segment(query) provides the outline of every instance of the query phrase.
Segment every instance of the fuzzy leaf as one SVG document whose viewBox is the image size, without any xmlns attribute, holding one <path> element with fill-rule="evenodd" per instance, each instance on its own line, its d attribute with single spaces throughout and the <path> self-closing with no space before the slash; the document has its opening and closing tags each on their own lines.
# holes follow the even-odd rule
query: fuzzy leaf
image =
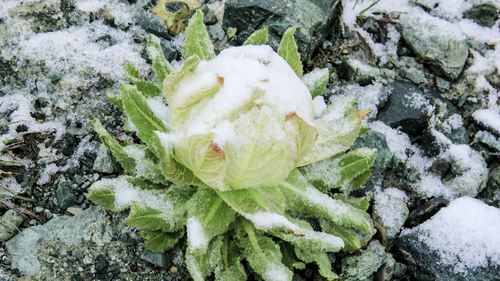
<svg viewBox="0 0 500 281">
<path fill-rule="evenodd" d="M 242 221 L 238 225 L 237 233 L 238 241 L 251 268 L 265 281 L 273 281 L 292 280 L 292 273 L 282 262 L 282 256 L 279 245 L 275 243 L 272 239 L 261 234 L 248 222 Z"/>
<path fill-rule="evenodd" d="M 304 248 L 296 248 L 296 253 L 299 259 L 307 263 L 316 263 L 318 266 L 320 275 L 324 277 L 330 281 L 335 280 L 339 278 L 339 276 L 333 272 L 330 260 L 326 253 L 319 253 L 310 249 Z"/>
<path fill-rule="evenodd" d="M 161 45 L 160 39 L 154 35 L 150 35 L 147 39 L 146 48 L 148 55 L 152 62 L 152 68 L 155 75 L 156 81 L 161 85 L 166 76 L 172 71 L 172 68 L 166 59 L 163 52 Z"/>
<path fill-rule="evenodd" d="M 134 124 L 137 129 L 137 135 L 148 147 L 152 146 L 154 131 L 166 132 L 166 129 L 163 123 L 159 118 L 155 116 L 145 99 L 143 95 L 139 92 L 135 86 L 126 85 L 122 85 L 120 89 L 123 97 L 123 106 L 126 114 Z"/>
<path fill-rule="evenodd" d="M 244 45 L 265 45 L 268 43 L 269 39 L 269 33 L 268 28 L 263 28 L 253 32 L 245 41 L 243 44 Z"/>
<path fill-rule="evenodd" d="M 103 143 L 106 145 L 116 159 L 127 173 L 135 174 L 136 162 L 132 157 L 128 155 L 124 148 L 111 136 L 102 125 L 98 119 L 94 119 L 93 124 L 94 129 Z"/>
<path fill-rule="evenodd" d="M 303 76 L 303 68 L 298 49 L 297 45 L 294 38 L 294 34 L 296 30 L 296 27 L 289 27 L 285 32 L 278 48 L 278 53 L 281 57 L 287 61 L 290 66 L 300 78 Z"/>
<path fill-rule="evenodd" d="M 134 84 L 137 88 L 144 96 L 144 97 L 149 98 L 156 97 L 161 95 L 161 90 L 158 86 L 158 85 L 150 81 L 144 80 L 138 80 L 134 82 Z"/>
<path fill-rule="evenodd" d="M 204 253 L 209 242 L 216 236 L 227 232 L 230 225 L 235 219 L 235 212 L 218 196 L 216 192 L 208 188 L 199 188 L 198 190 L 188 204 L 188 223 L 187 227 L 188 239 L 188 244 L 191 246 L 190 251 L 194 251 L 199 250 Z"/>
<path fill-rule="evenodd" d="M 145 248 L 153 252 L 162 253 L 174 247 L 178 242 L 183 235 L 182 231 L 171 233 L 163 231 L 144 231 L 144 230 L 140 232 L 140 236 L 146 240 L 145 245 L 144 243 Z"/>
<path fill-rule="evenodd" d="M 365 245 L 371 239 L 371 235 L 366 235 L 359 231 L 356 231 L 352 229 L 338 225 L 330 221 L 324 219 L 320 219 L 320 223 L 322 230 L 326 232 L 331 233 L 340 237 L 343 239 L 345 245 L 344 250 L 346 252 L 352 252 L 360 248 Z"/>
<path fill-rule="evenodd" d="M 355 197 L 348 196 L 342 193 L 338 193 L 333 195 L 334 198 L 340 200 L 366 212 L 368 210 L 371 199 L 371 196 Z"/>
<path fill-rule="evenodd" d="M 179 84 L 183 79 L 194 71 L 200 62 L 200 59 L 196 54 L 185 59 L 183 64 L 180 70 L 173 72 L 166 77 L 163 83 L 163 88 L 166 100 L 168 104 L 173 102 L 174 95 L 177 88 Z"/>
<path fill-rule="evenodd" d="M 345 153 L 331 158 L 316 162 L 301 168 L 301 170 L 306 178 L 319 189 L 324 192 L 333 188 L 337 188 L 345 192 L 349 192 L 357 189 L 362 188 L 371 175 L 371 168 L 376 158 L 376 150 L 364 148 Z"/>
<path fill-rule="evenodd" d="M 356 108 L 356 104 L 353 98 L 348 97 L 346 98 L 340 98 L 329 106 L 325 112 L 321 117 L 321 119 L 315 120 L 315 126 L 318 130 L 318 139 L 313 147 L 303 158 L 300 164 L 301 167 L 315 162 L 329 158 L 347 150 L 351 147 L 359 134 L 361 126 L 361 119 Z"/>
<path fill-rule="evenodd" d="M 222 251 L 221 251 L 223 244 L 222 237 L 218 237 L 213 239 L 208 246 L 206 253 L 195 252 L 187 251 L 185 256 L 186 260 L 186 264 L 189 271 L 194 281 L 204 281 L 207 276 L 214 271 L 216 267 L 222 264 Z M 191 248 L 189 244 L 187 248 Z"/>
<path fill-rule="evenodd" d="M 106 95 L 107 99 L 114 105 L 120 109 L 122 112 L 123 110 L 122 98 L 121 95 L 115 94 L 110 91 Z"/>
<path fill-rule="evenodd" d="M 139 71 L 132 63 L 128 62 L 124 65 L 124 70 L 126 78 L 133 83 L 134 82 L 141 79 L 141 76 Z"/>
<path fill-rule="evenodd" d="M 164 213 L 160 210 L 140 204 L 133 204 L 130 209 L 129 215 L 126 221 L 127 224 L 133 227 L 137 228 L 141 230 L 150 230 L 148 231 L 162 230 L 175 231 L 172 227 L 169 222 L 165 220 Z"/>
<path fill-rule="evenodd" d="M 115 197 L 114 192 L 112 187 L 106 187 L 98 189 L 92 190 L 91 190 L 88 195 L 88 199 L 108 210 L 114 211 L 115 209 Z"/>
<path fill-rule="evenodd" d="M 184 59 L 186 59 L 194 55 L 198 56 L 201 60 L 209 60 L 216 56 L 215 55 L 214 46 L 210 38 L 205 25 L 203 21 L 204 16 L 202 10 L 197 10 L 191 18 L 188 23 L 185 34 L 185 43 L 183 55 Z"/>
<path fill-rule="evenodd" d="M 317 68 L 312 71 L 304 75 L 302 79 L 308 88 L 310 92 L 312 97 L 315 97 L 322 94 L 325 90 L 328 83 L 329 77 L 329 72 L 327 68 L 317 69 L 319 68 Z"/>
<path fill-rule="evenodd" d="M 318 218 L 324 218 L 340 225 L 357 229 L 371 235 L 374 233 L 372 221 L 368 214 L 341 201 L 334 199 L 318 190 L 308 182 L 304 176 L 296 169 L 290 175 L 286 182 L 281 187 L 288 189 L 287 195 L 295 208 L 294 211 L 307 214 Z"/>
<path fill-rule="evenodd" d="M 152 150 L 159 160 L 160 169 L 165 178 L 174 183 L 184 185 L 205 186 L 199 179 L 194 176 L 191 170 L 176 161 L 173 156 L 173 151 L 172 147 L 169 143 L 168 139 L 168 135 L 164 133 L 156 132 L 155 138 L 152 138 Z"/>
</svg>

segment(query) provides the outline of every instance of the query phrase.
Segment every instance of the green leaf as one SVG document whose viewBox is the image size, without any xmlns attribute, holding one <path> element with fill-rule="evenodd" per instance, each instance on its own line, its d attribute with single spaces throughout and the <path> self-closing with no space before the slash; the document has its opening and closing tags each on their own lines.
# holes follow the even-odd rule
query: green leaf
<svg viewBox="0 0 500 281">
<path fill-rule="evenodd" d="M 183 55 L 184 59 L 186 59 L 194 55 L 198 56 L 201 60 L 209 60 L 215 57 L 215 53 L 213 44 L 210 38 L 205 25 L 203 21 L 204 16 L 202 10 L 197 10 L 191 18 L 188 23 L 185 34 L 185 42 Z"/>
<path fill-rule="evenodd" d="M 242 221 L 238 224 L 237 233 L 238 242 L 243 251 L 245 256 L 251 268 L 265 281 L 292 280 L 292 273 L 282 262 L 282 256 L 279 245 L 275 243 L 272 239 L 261 234 L 253 228 L 252 224 L 246 221 Z"/>
<path fill-rule="evenodd" d="M 106 145 L 116 159 L 127 173 L 135 174 L 136 163 L 134 159 L 128 155 L 124 149 L 106 130 L 102 125 L 98 119 L 94 119 L 93 124 L 94 129 L 103 143 Z"/>
<path fill-rule="evenodd" d="M 222 237 L 217 237 L 211 241 L 209 245 L 206 253 L 195 252 L 187 251 L 185 256 L 186 260 L 186 264 L 189 272 L 194 281 L 204 281 L 206 277 L 212 273 L 216 268 L 222 264 L 222 252 L 223 242 Z"/>
<path fill-rule="evenodd" d="M 222 246 L 221 251 L 221 262 L 215 272 L 215 280 L 220 281 L 230 281 L 247 280 L 246 271 L 242 264 L 243 256 L 240 249 L 234 240 L 227 233 L 224 237 Z"/>
<path fill-rule="evenodd" d="M 337 188 L 347 193 L 357 189 L 362 188 L 371 175 L 371 168 L 376 158 L 376 150 L 364 148 L 345 153 L 331 158 L 316 162 L 301 168 L 301 170 L 306 178 L 318 188 L 322 191 L 327 191 L 333 188 Z"/>
<path fill-rule="evenodd" d="M 121 95 L 120 95 L 115 94 L 111 92 L 111 91 L 106 94 L 107 99 L 114 105 L 120 109 L 122 112 L 123 110 L 122 98 Z"/>
<path fill-rule="evenodd" d="M 279 242 L 280 249 L 282 253 L 282 261 L 290 270 L 297 269 L 302 270 L 306 268 L 305 264 L 299 260 L 295 253 L 295 251 L 294 246 L 287 242 L 283 241 L 279 241 L 278 244 Z"/>
<path fill-rule="evenodd" d="M 371 196 L 367 195 L 367 196 L 360 197 L 356 197 L 348 196 L 342 193 L 337 193 L 339 194 L 334 194 L 333 197 L 338 200 L 340 200 L 366 212 L 368 210 L 371 199 Z"/>
<path fill-rule="evenodd" d="M 216 192 L 208 188 L 199 188 L 188 204 L 188 222 L 187 226 L 188 240 L 188 246 L 190 247 L 189 251 L 200 251 L 204 254 L 209 243 L 215 236 L 220 235 L 228 231 L 229 227 L 235 220 L 235 212 L 218 196 Z"/>
<path fill-rule="evenodd" d="M 151 98 L 156 97 L 161 95 L 161 90 L 158 85 L 150 81 L 144 80 L 138 80 L 134 82 L 134 84 L 141 93 L 147 98 Z"/>
<path fill-rule="evenodd" d="M 144 243 L 145 248 L 153 252 L 162 253 L 174 247 L 182 237 L 184 233 L 181 231 L 171 233 L 163 231 L 146 231 L 144 230 L 140 232 L 140 236 L 146 240 L 145 245 Z"/>
<path fill-rule="evenodd" d="M 301 160 L 304 156 L 306 154 L 311 150 L 315 143 L 317 139 L 318 135 L 318 131 L 311 125 L 306 122 L 296 114 L 290 114 L 286 116 L 288 120 L 293 122 L 296 127 L 298 132 L 297 137 L 298 137 L 297 142 L 297 159 L 296 164 L 298 165 Z"/>
<path fill-rule="evenodd" d="M 320 219 L 320 225 L 323 231 L 334 234 L 343 239 L 345 246 L 344 251 L 349 253 L 355 251 L 359 249 L 363 246 L 366 245 L 371 238 L 371 235 L 364 234 L 359 231 L 338 225 L 330 221 L 324 219 Z"/>
<path fill-rule="evenodd" d="M 286 61 L 299 77 L 303 77 L 303 68 L 298 49 L 297 45 L 294 38 L 294 34 L 297 28 L 293 26 L 287 29 L 284 34 L 278 48 L 278 54 Z"/>
<path fill-rule="evenodd" d="M 133 83 L 134 82 L 142 78 L 139 71 L 132 63 L 128 62 L 126 64 L 125 62 L 124 69 L 126 78 Z"/>
<path fill-rule="evenodd" d="M 157 117 L 154 114 L 143 95 L 139 92 L 135 86 L 126 85 L 122 85 L 120 89 L 122 94 L 124 111 L 136 127 L 138 136 L 148 147 L 152 147 L 152 139 L 155 131 L 165 132 L 166 130 L 165 126 L 161 120 Z"/>
<path fill-rule="evenodd" d="M 326 253 L 319 253 L 310 249 L 304 248 L 296 248 L 295 251 L 300 260 L 304 261 L 306 263 L 316 263 L 318 266 L 320 275 L 324 277 L 330 281 L 335 280 L 339 278 L 339 276 L 333 272 L 330 260 Z"/>
<path fill-rule="evenodd" d="M 88 195 L 88 199 L 108 210 L 112 210 L 111 211 L 115 210 L 115 198 L 114 191 L 112 187 L 103 187 L 103 188 L 91 190 Z"/>
<path fill-rule="evenodd" d="M 173 156 L 173 149 L 168 139 L 168 135 L 164 133 L 156 132 L 155 136 L 152 140 L 152 150 L 159 160 L 160 169 L 165 178 L 174 183 L 184 185 L 205 186 L 199 179 L 194 176 L 191 170 L 176 161 Z"/>
<path fill-rule="evenodd" d="M 165 97 L 168 104 L 173 103 L 174 96 L 178 86 L 183 79 L 189 75 L 195 70 L 199 63 L 200 59 L 196 54 L 185 59 L 183 64 L 180 70 L 173 72 L 166 77 L 163 83 L 163 88 Z"/>
<path fill-rule="evenodd" d="M 357 110 L 355 99 L 348 97 L 343 98 L 339 98 L 330 105 L 320 119 L 314 120 L 314 125 L 319 133 L 317 141 L 313 147 L 302 159 L 300 166 L 304 166 L 314 162 L 326 159 L 348 150 L 352 145 L 359 134 L 361 126 L 361 119 Z"/>
<path fill-rule="evenodd" d="M 304 75 L 302 79 L 304 83 L 308 88 L 313 98 L 317 96 L 322 95 L 325 90 L 328 83 L 329 77 L 329 71 L 326 67 L 321 69 L 315 68 L 314 70 Z"/>
<path fill-rule="evenodd" d="M 161 85 L 166 76 L 172 71 L 172 68 L 168 62 L 165 57 L 161 46 L 161 42 L 159 38 L 153 35 L 149 35 L 147 39 L 146 48 L 148 55 L 152 62 L 152 68 L 155 75 L 156 81 Z"/>
<path fill-rule="evenodd" d="M 286 182 L 282 184 L 282 188 L 287 189 L 286 195 L 289 196 L 289 200 L 293 202 L 294 209 L 293 211 L 318 218 L 324 218 L 332 221 L 337 224 L 348 227 L 361 230 L 371 236 L 374 233 L 373 222 L 368 214 L 341 201 L 334 199 L 318 190 L 308 182 L 306 178 L 297 170 L 290 174 Z"/>
<path fill-rule="evenodd" d="M 136 203 L 131 206 L 129 215 L 126 221 L 127 224 L 133 227 L 137 228 L 141 230 L 153 231 L 157 230 L 176 231 L 177 229 L 170 222 L 166 220 L 164 211 Z"/>
<path fill-rule="evenodd" d="M 244 45 L 265 45 L 268 43 L 269 39 L 269 32 L 267 27 L 255 31 L 247 38 L 243 44 Z"/>
</svg>

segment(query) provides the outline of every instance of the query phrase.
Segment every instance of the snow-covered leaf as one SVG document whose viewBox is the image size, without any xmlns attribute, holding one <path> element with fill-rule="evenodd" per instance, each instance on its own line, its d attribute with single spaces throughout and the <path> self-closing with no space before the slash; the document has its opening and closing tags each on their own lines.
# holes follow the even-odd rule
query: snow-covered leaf
<svg viewBox="0 0 500 281">
<path fill-rule="evenodd" d="M 328 83 L 329 77 L 329 70 L 326 68 L 319 69 L 317 68 L 312 71 L 304 75 L 302 79 L 308 88 L 313 98 L 317 96 L 322 95 L 325 90 Z"/>
<path fill-rule="evenodd" d="M 202 10 L 197 10 L 193 15 L 189 21 L 186 29 L 185 36 L 185 40 L 183 56 L 185 60 L 186 59 L 194 55 L 198 56 L 201 60 L 209 60 L 216 56 L 215 55 L 214 46 L 210 38 L 205 25 L 203 21 L 204 16 Z"/>
<path fill-rule="evenodd" d="M 245 41 L 243 44 L 244 45 L 265 45 L 268 43 L 269 39 L 269 33 L 268 28 L 263 28 L 253 32 Z"/>
<path fill-rule="evenodd" d="M 172 101 L 176 90 L 180 82 L 194 71 L 198 65 L 200 61 L 200 57 L 197 55 L 192 55 L 184 60 L 182 67 L 177 71 L 173 72 L 167 76 L 164 80 L 163 84 L 163 88 L 166 100 L 169 105 Z"/>
<path fill-rule="evenodd" d="M 294 34 L 296 30 L 296 27 L 291 27 L 286 30 L 279 45 L 278 50 L 278 54 L 285 59 L 298 76 L 301 77 L 303 76 L 303 68 L 298 49 L 297 45 L 294 38 Z"/>
<path fill-rule="evenodd" d="M 162 85 L 163 81 L 168 74 L 172 71 L 172 68 L 168 62 L 165 57 L 161 46 L 161 42 L 159 38 L 153 35 L 149 35 L 147 39 L 146 49 L 148 56 L 152 62 L 152 68 L 155 75 L 156 80 L 159 85 Z"/>
</svg>

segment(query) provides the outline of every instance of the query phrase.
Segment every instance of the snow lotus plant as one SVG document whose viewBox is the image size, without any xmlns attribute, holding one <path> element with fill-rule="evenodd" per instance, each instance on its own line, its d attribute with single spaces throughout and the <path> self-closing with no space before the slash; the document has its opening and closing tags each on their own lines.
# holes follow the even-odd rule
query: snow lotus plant
<svg viewBox="0 0 500 281">
<path fill-rule="evenodd" d="M 131 209 L 126 223 L 139 229 L 148 249 L 162 253 L 178 243 L 186 243 L 185 262 L 193 280 L 203 280 L 212 276 L 217 280 L 245 280 L 247 267 L 264 280 L 291 280 L 294 269 L 303 269 L 307 263 L 317 263 L 320 274 L 330 280 L 338 277 L 332 270 L 329 254 L 343 250 L 350 251 L 358 249 L 373 235 L 374 229 L 367 211 L 369 198 L 349 198 L 348 192 L 363 185 L 370 175 L 370 168 L 375 158 L 375 152 L 368 149 L 348 150 L 361 130 L 362 113 L 358 112 L 354 99 L 338 98 L 322 113 L 314 112 L 311 93 L 321 93 L 325 88 L 329 71 L 318 70 L 304 76 L 301 62 L 293 36 L 295 29 L 291 27 L 284 35 L 276 54 L 267 44 L 267 29 L 258 31 L 248 38 L 244 46 L 228 48 L 216 56 L 203 21 L 203 14 L 198 10 L 190 20 L 186 30 L 182 65 L 174 67 L 165 60 L 158 38 L 149 37 L 146 49 L 152 63 L 153 81 L 145 80 L 133 65 L 127 65 L 125 70 L 130 84 L 121 86 L 121 94 L 109 97 L 124 112 L 141 143 L 124 145 L 118 143 L 96 119 L 94 126 L 98 135 L 124 169 L 127 175 L 112 179 L 103 179 L 93 184 L 88 195 L 92 201 L 112 211 Z"/>
</svg>

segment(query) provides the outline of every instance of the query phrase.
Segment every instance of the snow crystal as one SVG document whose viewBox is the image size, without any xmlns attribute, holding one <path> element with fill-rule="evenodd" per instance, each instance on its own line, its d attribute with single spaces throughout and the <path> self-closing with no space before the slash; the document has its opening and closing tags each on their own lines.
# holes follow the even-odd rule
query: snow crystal
<svg viewBox="0 0 500 281">
<path fill-rule="evenodd" d="M 287 268 L 281 265 L 275 264 L 269 264 L 267 268 L 265 274 L 267 280 L 274 281 L 286 281 L 290 279 L 290 273 L 287 269 Z"/>
<path fill-rule="evenodd" d="M 426 244 L 433 250 L 437 251 L 443 263 L 454 267 L 455 272 L 466 272 L 477 267 L 487 267 L 493 264 L 500 265 L 500 221 L 500 209 L 485 204 L 479 200 L 468 197 L 462 197 L 451 202 L 449 206 L 442 209 L 429 220 L 418 226 L 412 229 L 403 231 L 402 235 L 416 233 L 419 240 Z"/>
<path fill-rule="evenodd" d="M 475 120 L 485 126 L 493 130 L 498 134 L 500 134 L 500 116 L 499 112 L 496 111 L 491 109 L 482 109 L 475 111 L 472 115 Z"/>
<path fill-rule="evenodd" d="M 461 127 L 463 127 L 463 120 L 460 114 L 453 114 L 442 123 L 443 130 L 448 133 L 449 133 L 453 130 L 455 130 Z"/>
<path fill-rule="evenodd" d="M 363 87 L 358 84 L 350 84 L 338 89 L 335 89 L 335 93 L 336 92 L 342 93 L 342 96 L 346 95 L 351 96 L 356 98 L 359 110 L 370 110 L 369 118 L 372 118 L 376 116 L 378 111 L 378 106 L 382 104 L 386 100 L 389 95 L 390 89 L 389 87 L 385 87 L 379 82 L 373 82 L 375 83 Z M 335 99 L 339 97 L 335 95 L 332 95 L 329 102 L 333 102 L 334 98 Z"/>
<path fill-rule="evenodd" d="M 201 223 L 198 218 L 193 217 L 189 217 L 187 221 L 187 230 L 188 244 L 191 249 L 195 249 L 206 248 L 208 245 L 208 239 L 202 224 Z"/>
</svg>

